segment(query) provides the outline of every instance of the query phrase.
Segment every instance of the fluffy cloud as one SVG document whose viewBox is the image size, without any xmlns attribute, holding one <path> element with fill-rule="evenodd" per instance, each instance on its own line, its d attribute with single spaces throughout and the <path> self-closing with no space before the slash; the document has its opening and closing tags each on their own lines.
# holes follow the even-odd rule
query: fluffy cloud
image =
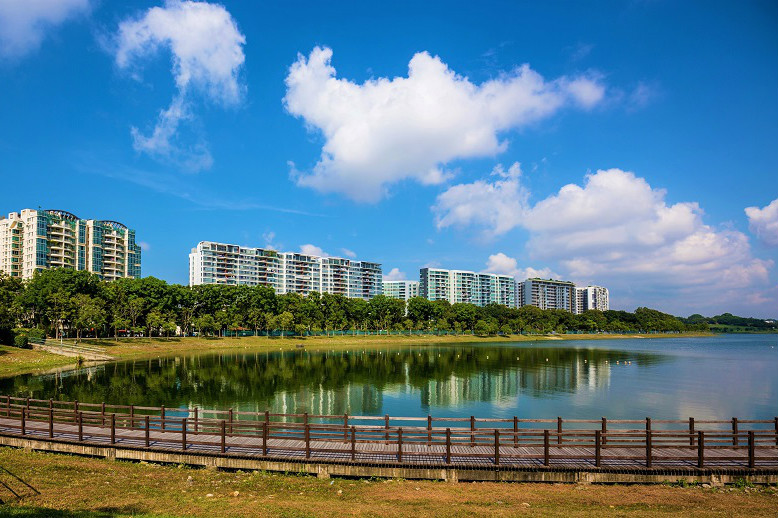
<svg viewBox="0 0 778 518">
<path fill-rule="evenodd" d="M 500 138 L 501 133 L 547 118 L 568 105 L 588 110 L 603 99 L 606 90 L 598 78 L 589 76 L 563 77 L 548 81 L 525 64 L 479 85 L 451 70 L 439 57 L 423 52 L 415 54 L 410 62 L 407 77 L 371 79 L 361 84 L 337 78 L 335 68 L 331 65 L 332 49 L 317 47 L 307 57 L 300 55 L 289 71 L 286 81 L 287 91 L 283 102 L 289 113 L 303 119 L 309 128 L 320 131 L 325 140 L 319 161 L 310 173 L 301 173 L 292 166 L 292 174 L 298 184 L 326 192 L 339 192 L 357 201 L 373 202 L 385 195 L 390 184 L 410 178 L 424 184 L 439 184 L 451 175 L 444 168 L 451 160 L 494 155 L 506 149 L 508 142 Z"/>
<path fill-rule="evenodd" d="M 490 235 L 495 236 L 505 233 L 520 224 L 523 218 L 529 193 L 520 183 L 521 170 L 518 162 L 512 165 L 506 173 L 502 165 L 497 165 L 492 172 L 492 176 L 498 176 L 498 180 L 491 182 L 480 180 L 467 184 L 454 185 L 437 197 L 436 205 L 432 208 L 436 215 L 436 224 L 439 229 L 451 226 L 461 226 L 474 224 L 486 227 Z"/>
<path fill-rule="evenodd" d="M 406 280 L 407 278 L 405 272 L 400 271 L 399 268 L 392 268 L 388 274 L 383 275 L 383 281 L 389 281 Z"/>
<path fill-rule="evenodd" d="M 778 246 L 778 198 L 766 206 L 760 209 L 759 207 L 749 207 L 744 210 L 749 220 L 749 230 L 768 246 Z"/>
<path fill-rule="evenodd" d="M 160 48 L 168 48 L 172 54 L 172 72 L 178 91 L 168 108 L 161 110 L 156 124 L 150 135 L 145 136 L 134 126 L 132 132 L 135 149 L 179 164 L 193 170 L 210 167 L 212 160 L 206 144 L 201 141 L 189 146 L 179 144 L 177 137 L 180 123 L 192 118 L 191 106 L 193 93 L 200 93 L 211 101 L 224 106 L 236 105 L 240 100 L 244 88 L 237 77 L 245 59 L 243 48 L 245 38 L 230 14 L 223 6 L 201 2 L 170 0 L 162 7 L 149 8 L 140 18 L 122 21 L 119 26 L 115 56 L 117 65 L 124 70 L 140 59 L 156 53 Z"/>
<path fill-rule="evenodd" d="M 325 257 L 329 257 L 329 254 L 323 251 L 323 249 L 319 247 L 312 244 L 304 244 L 300 246 L 300 253 L 304 255 L 309 255 Z"/>
<path fill-rule="evenodd" d="M 587 175 L 583 186 L 573 184 L 565 185 L 555 194 L 531 206 L 526 201 L 526 193 L 488 206 L 478 202 L 482 212 L 469 218 L 463 217 L 451 220 L 448 215 L 454 209 L 439 202 L 447 193 L 442 193 L 435 208 L 438 221 L 457 225 L 474 224 L 487 225 L 488 232 L 497 233 L 519 226 L 529 231 L 528 252 L 533 259 L 557 263 L 568 278 L 608 285 L 620 293 L 623 306 L 652 303 L 682 311 L 688 308 L 730 308 L 740 305 L 747 306 L 749 293 L 765 288 L 772 262 L 753 257 L 747 236 L 738 231 L 715 228 L 703 222 L 703 212 L 697 203 L 685 202 L 667 205 L 665 190 L 652 188 L 645 179 L 617 168 Z M 515 268 L 509 257 L 498 254 L 490 258 L 490 267 Z M 468 214 L 468 208 L 456 207 L 460 214 Z M 519 208 L 505 209 L 512 202 Z"/>
<path fill-rule="evenodd" d="M 0 4 L 0 57 L 12 57 L 17 58 L 35 50 L 39 47 L 48 30 L 79 14 L 86 12 L 89 8 L 89 0 L 2 0 Z"/>
<path fill-rule="evenodd" d="M 498 254 L 489 255 L 486 267 L 482 272 L 510 275 L 514 277 L 518 280 L 522 280 L 530 278 L 560 278 L 560 276 L 547 267 L 536 269 L 532 267 L 519 268 L 517 259 L 508 256 L 501 252 L 496 253 Z"/>
<path fill-rule="evenodd" d="M 345 248 L 341 248 L 341 252 L 347 257 L 351 258 L 355 258 L 356 257 L 356 253 L 353 251 L 349 249 Z"/>
</svg>

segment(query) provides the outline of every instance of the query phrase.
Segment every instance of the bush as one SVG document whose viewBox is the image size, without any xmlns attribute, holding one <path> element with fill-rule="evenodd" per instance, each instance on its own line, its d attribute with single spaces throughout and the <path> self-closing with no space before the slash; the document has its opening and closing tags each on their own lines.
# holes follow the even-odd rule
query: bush
<svg viewBox="0 0 778 518">
<path fill-rule="evenodd" d="M 29 342 L 27 334 L 23 333 L 18 333 L 14 338 L 14 346 L 25 349 L 29 347 Z"/>
<path fill-rule="evenodd" d="M 41 340 L 46 338 L 46 333 L 43 329 L 39 328 L 33 328 L 26 332 L 29 339 Z"/>
</svg>

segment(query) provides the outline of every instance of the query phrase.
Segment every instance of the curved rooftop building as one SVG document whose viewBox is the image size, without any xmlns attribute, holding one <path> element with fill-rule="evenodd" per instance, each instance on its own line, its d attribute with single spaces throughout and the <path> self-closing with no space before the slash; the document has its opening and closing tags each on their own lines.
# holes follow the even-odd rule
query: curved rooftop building
<svg viewBox="0 0 778 518">
<path fill-rule="evenodd" d="M 31 278 L 36 271 L 54 268 L 65 268 L 92 272 L 109 281 L 125 277 L 139 278 L 141 274 L 141 251 L 135 240 L 135 231 L 116 221 L 106 220 L 82 219 L 69 212 L 56 209 L 43 210 L 37 209 L 25 209 L 18 213 L 10 213 L 7 218 L 0 216 L 0 272 L 19 278 Z"/>
</svg>

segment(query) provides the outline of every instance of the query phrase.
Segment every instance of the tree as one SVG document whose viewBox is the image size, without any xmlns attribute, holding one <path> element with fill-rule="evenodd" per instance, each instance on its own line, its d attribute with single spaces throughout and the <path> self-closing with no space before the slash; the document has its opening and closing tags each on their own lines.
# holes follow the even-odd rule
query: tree
<svg viewBox="0 0 778 518">
<path fill-rule="evenodd" d="M 479 336 L 485 336 L 489 334 L 489 327 L 486 321 L 482 320 L 478 320 L 474 327 L 474 333 Z"/>
<path fill-rule="evenodd" d="M 98 329 L 105 325 L 107 317 L 103 301 L 85 294 L 76 294 L 72 299 L 72 305 L 74 314 L 73 325 L 76 330 L 76 338 L 80 341 L 83 330 L 95 329 L 95 337 L 98 333 Z"/>
<path fill-rule="evenodd" d="M 281 337 L 283 338 L 284 332 L 290 329 L 294 321 L 294 317 L 292 313 L 288 311 L 285 311 L 279 315 L 278 314 L 276 325 L 281 329 L 282 333 Z"/>
</svg>

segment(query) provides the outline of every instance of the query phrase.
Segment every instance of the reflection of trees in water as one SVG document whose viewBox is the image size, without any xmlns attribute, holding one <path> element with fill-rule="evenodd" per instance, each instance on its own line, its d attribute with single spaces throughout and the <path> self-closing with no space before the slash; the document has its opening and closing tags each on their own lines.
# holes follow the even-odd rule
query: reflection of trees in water
<svg viewBox="0 0 778 518">
<path fill-rule="evenodd" d="M 381 414 L 384 392 L 419 393 L 423 407 L 449 407 L 465 402 L 492 402 L 526 393 L 537 398 L 561 392 L 568 393 L 609 383 L 611 364 L 627 361 L 643 366 L 665 361 L 666 357 L 658 354 L 594 349 L 579 349 L 555 347 L 527 348 L 470 346 L 466 347 L 416 347 L 377 351 L 305 352 L 204 355 L 118 363 L 48 376 L 22 376 L 0 381 L 0 392 L 40 398 L 146 405 L 164 405 L 174 407 L 183 405 L 263 411 L 268 408 L 275 412 L 308 412 L 318 414 Z"/>
</svg>

